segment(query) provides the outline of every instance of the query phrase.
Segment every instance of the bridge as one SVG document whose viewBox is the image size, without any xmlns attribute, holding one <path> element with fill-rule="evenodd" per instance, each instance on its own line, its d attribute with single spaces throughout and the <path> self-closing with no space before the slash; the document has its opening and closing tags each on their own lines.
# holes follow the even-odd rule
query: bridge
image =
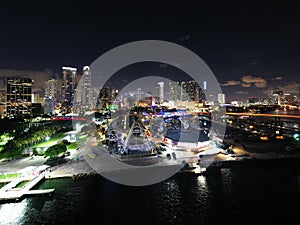
<svg viewBox="0 0 300 225">
<path fill-rule="evenodd" d="M 230 112 L 225 113 L 228 115 L 237 116 L 242 116 L 259 117 L 272 117 L 283 118 L 300 119 L 300 115 L 283 114 L 270 114 L 254 113 L 242 113 Z"/>
</svg>

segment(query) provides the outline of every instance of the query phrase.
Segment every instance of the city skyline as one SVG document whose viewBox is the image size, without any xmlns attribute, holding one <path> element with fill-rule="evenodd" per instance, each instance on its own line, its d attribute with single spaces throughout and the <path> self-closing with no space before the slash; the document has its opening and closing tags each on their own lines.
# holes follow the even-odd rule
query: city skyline
<svg viewBox="0 0 300 225">
<path fill-rule="evenodd" d="M 90 224 L 94 223 L 125 224 L 203 225 L 230 224 L 273 224 L 299 221 L 300 176 L 300 4 L 295 0 L 209 1 L 116 1 L 23 1 L 0 1 L 0 224 Z"/>
<path fill-rule="evenodd" d="M 0 26 L 4 32 L 0 38 L 0 77 L 17 75 L 30 75 L 36 82 L 42 79 L 61 77 L 61 66 L 68 66 L 82 69 L 84 65 L 89 65 L 99 56 L 113 48 L 129 42 L 141 40 L 164 40 L 178 44 L 191 50 L 204 60 L 216 76 L 224 92 L 230 100 L 244 100 L 249 96 L 261 98 L 271 89 L 285 91 L 297 94 L 300 84 L 298 72 L 300 68 L 298 64 L 299 58 L 299 22 L 298 7 L 291 2 L 289 3 L 252 1 L 241 4 L 234 2 L 203 3 L 181 6 L 174 4 L 170 5 L 166 3 L 150 4 L 148 8 L 140 6 L 137 2 L 112 4 L 106 3 L 99 7 L 93 3 L 82 4 L 53 2 L 43 6 L 32 1 L 14 5 L 9 2 L 1 3 L 1 18 Z M 159 63 L 151 66 L 140 66 L 144 73 L 151 75 L 173 76 L 174 81 L 180 81 L 182 74 L 166 65 Z M 130 76 L 134 79 L 138 78 L 141 73 L 128 72 L 120 75 L 121 79 Z"/>
</svg>

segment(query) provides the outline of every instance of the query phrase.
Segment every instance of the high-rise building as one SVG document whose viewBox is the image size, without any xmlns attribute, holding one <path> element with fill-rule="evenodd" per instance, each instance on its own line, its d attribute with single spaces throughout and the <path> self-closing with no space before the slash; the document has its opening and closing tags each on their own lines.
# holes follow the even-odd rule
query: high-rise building
<svg viewBox="0 0 300 225">
<path fill-rule="evenodd" d="M 68 67 L 62 67 L 63 73 L 62 93 L 62 102 L 69 106 L 72 106 L 73 100 L 74 100 L 76 84 L 76 78 L 77 70 L 76 68 Z"/>
<path fill-rule="evenodd" d="M 87 109 L 91 107 L 91 100 L 92 96 L 91 89 L 91 72 L 89 66 L 85 66 L 84 68 L 83 66 L 83 74 L 81 80 L 82 78 L 82 83 L 81 100 L 81 104 L 83 108 Z"/>
<path fill-rule="evenodd" d="M 156 88 L 157 95 L 159 98 L 159 102 L 163 102 L 164 100 L 164 82 L 158 82 Z"/>
<path fill-rule="evenodd" d="M 281 105 L 282 101 L 282 96 L 284 95 L 283 91 L 277 90 L 275 92 L 274 90 L 272 95 L 274 99 L 273 100 L 274 103 L 278 105 Z"/>
<path fill-rule="evenodd" d="M 142 89 L 140 88 L 138 88 L 135 94 L 136 101 L 135 99 L 136 105 L 138 105 L 139 101 L 143 100 L 142 99 Z"/>
<path fill-rule="evenodd" d="M 40 103 L 40 104 L 44 102 L 42 98 L 39 93 L 33 93 L 32 96 L 32 103 Z"/>
<path fill-rule="evenodd" d="M 188 81 L 182 81 L 181 84 L 181 101 L 196 101 L 200 100 L 200 96 L 202 92 L 201 88 L 195 80 L 192 80 Z"/>
<path fill-rule="evenodd" d="M 176 81 L 170 81 L 169 84 L 169 101 L 171 101 L 176 102 L 181 100 L 181 90 L 180 83 Z"/>
<path fill-rule="evenodd" d="M 58 97 L 57 95 L 58 93 L 57 94 L 57 89 L 58 81 L 54 79 L 51 79 L 45 82 L 45 96 L 44 94 L 45 99 L 52 99 L 56 101 Z"/>
<path fill-rule="evenodd" d="M 226 103 L 225 94 L 221 93 L 219 93 L 218 96 L 218 100 L 219 104 L 225 104 Z"/>
<path fill-rule="evenodd" d="M 6 115 L 9 116 L 15 116 L 27 114 L 31 114 L 32 112 L 32 90 L 33 80 L 29 78 L 17 77 L 10 77 L 12 78 L 7 78 L 7 90 Z"/>
<path fill-rule="evenodd" d="M 54 109 L 59 98 L 58 86 L 58 81 L 54 79 L 51 79 L 45 82 L 45 89 L 44 102 L 45 100 L 44 111 L 46 113 L 53 113 Z"/>
</svg>

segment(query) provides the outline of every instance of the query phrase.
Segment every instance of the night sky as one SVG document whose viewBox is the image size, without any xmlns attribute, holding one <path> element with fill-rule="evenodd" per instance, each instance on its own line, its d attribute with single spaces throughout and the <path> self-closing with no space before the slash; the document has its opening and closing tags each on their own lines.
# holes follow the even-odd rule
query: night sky
<svg viewBox="0 0 300 225">
<path fill-rule="evenodd" d="M 0 1 L 0 76 L 6 76 L 10 74 L 26 74 L 46 78 L 61 74 L 61 66 L 68 66 L 80 68 L 86 65 L 90 65 L 94 60 L 106 51 L 125 43 L 141 40 L 162 40 L 177 43 L 191 50 L 203 59 L 215 74 L 229 100 L 244 100 L 251 96 L 262 97 L 271 90 L 278 89 L 298 94 L 300 85 L 300 10 L 295 1 L 247 1 L 234 2 L 228 1 L 197 1 L 193 4 L 186 1 L 175 3 L 141 3 L 137 1 L 102 3 L 91 3 L 87 1 L 69 1 L 62 3 L 58 1 L 40 1 L 36 2 L 26 1 Z M 155 64 L 155 68 L 144 72 L 148 74 L 154 71 L 157 75 L 166 73 L 166 67 Z M 183 79 L 179 72 L 172 77 L 178 80 Z M 129 76 L 139 76 L 133 73 Z"/>
</svg>

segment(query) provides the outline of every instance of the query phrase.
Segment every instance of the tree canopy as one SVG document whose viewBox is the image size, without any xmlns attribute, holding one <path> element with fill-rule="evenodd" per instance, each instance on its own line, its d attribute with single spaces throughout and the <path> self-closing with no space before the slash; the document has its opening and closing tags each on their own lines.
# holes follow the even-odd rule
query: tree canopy
<svg viewBox="0 0 300 225">
<path fill-rule="evenodd" d="M 51 157 L 49 158 L 54 158 L 58 156 L 60 154 L 67 151 L 67 148 L 65 144 L 64 143 L 61 143 L 54 145 L 48 148 L 44 154 L 46 156 Z"/>
</svg>

